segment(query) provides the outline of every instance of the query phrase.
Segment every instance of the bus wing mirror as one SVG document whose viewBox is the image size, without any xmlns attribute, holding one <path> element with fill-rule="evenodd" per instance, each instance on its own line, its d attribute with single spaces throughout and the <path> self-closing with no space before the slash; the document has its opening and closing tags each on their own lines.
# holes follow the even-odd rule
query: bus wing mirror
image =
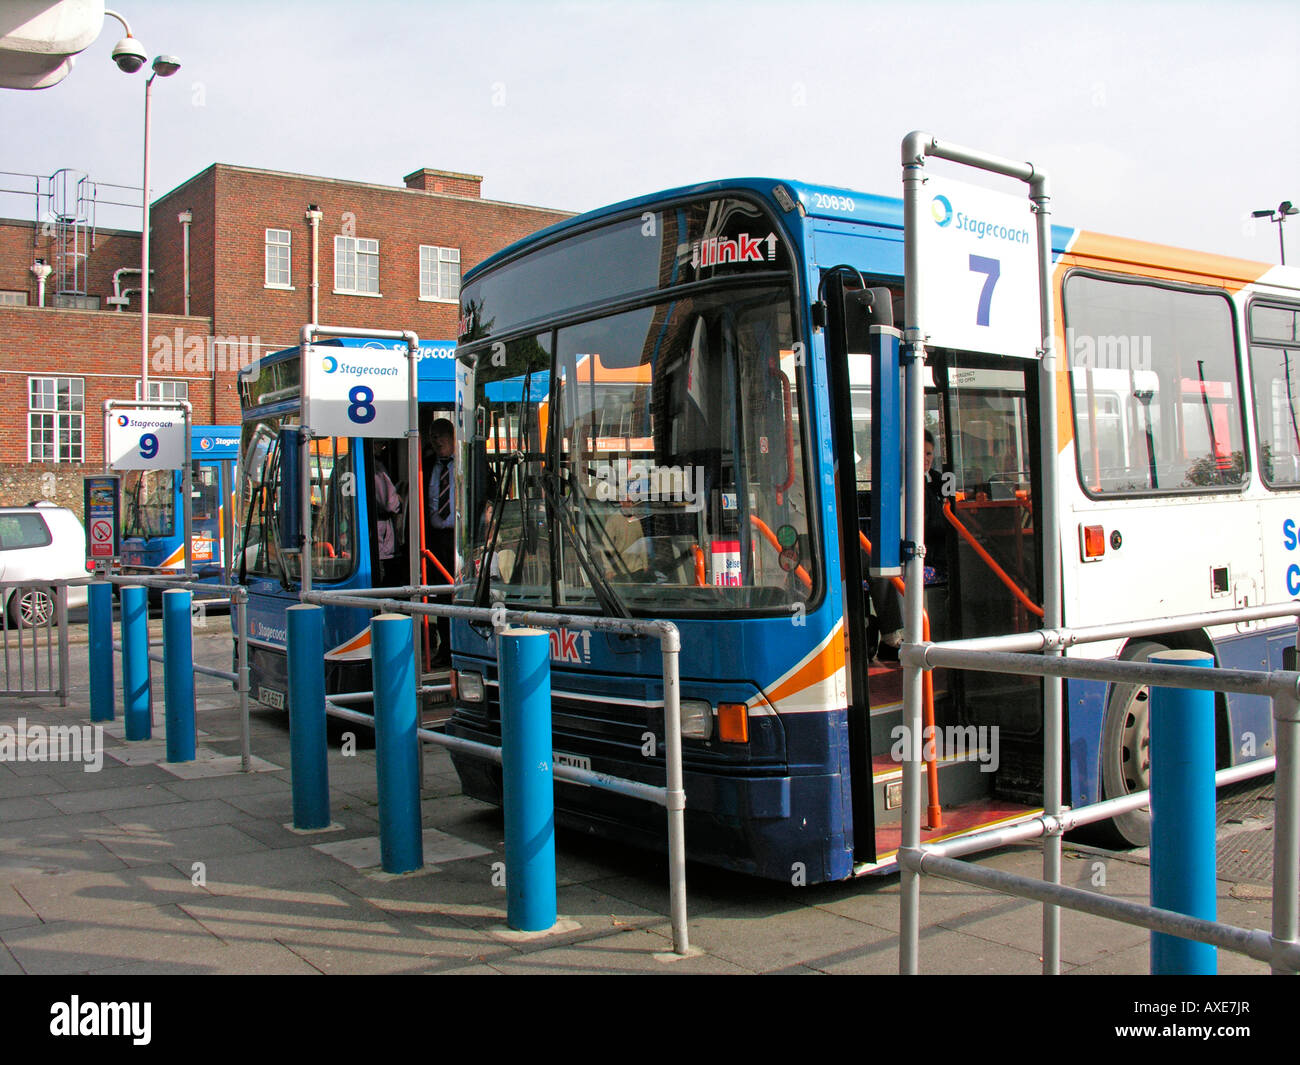
<svg viewBox="0 0 1300 1065">
<path fill-rule="evenodd" d="M 844 312 L 843 319 L 847 342 L 847 353 L 866 353 L 871 351 L 871 327 L 876 326 L 894 327 L 893 296 L 889 288 L 879 287 L 867 289 L 845 289 L 843 293 Z"/>
<path fill-rule="evenodd" d="M 301 454 L 302 438 L 300 430 L 294 426 L 280 429 L 279 450 L 279 545 L 282 551 L 297 551 L 303 546 L 303 523 L 301 509 Z"/>
</svg>

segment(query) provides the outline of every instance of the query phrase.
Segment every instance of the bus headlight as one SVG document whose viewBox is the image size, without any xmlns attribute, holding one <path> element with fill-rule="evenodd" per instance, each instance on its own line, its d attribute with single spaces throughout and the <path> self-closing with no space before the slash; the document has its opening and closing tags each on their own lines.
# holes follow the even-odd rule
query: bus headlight
<svg viewBox="0 0 1300 1065">
<path fill-rule="evenodd" d="M 713 727 L 712 705 L 707 700 L 681 699 L 679 712 L 682 738 L 694 738 L 707 739 L 712 735 Z"/>
<path fill-rule="evenodd" d="M 459 700 L 466 703 L 480 703 L 484 701 L 485 695 L 484 683 L 482 674 L 477 672 L 453 671 L 453 691 Z"/>
</svg>

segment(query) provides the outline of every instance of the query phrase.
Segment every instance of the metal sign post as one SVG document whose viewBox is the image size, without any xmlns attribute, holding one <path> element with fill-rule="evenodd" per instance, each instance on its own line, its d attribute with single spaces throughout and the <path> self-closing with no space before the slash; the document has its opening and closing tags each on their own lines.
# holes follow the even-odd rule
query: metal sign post
<svg viewBox="0 0 1300 1065">
<path fill-rule="evenodd" d="M 302 591 L 311 591 L 310 458 L 312 441 L 317 435 L 395 439 L 405 435 L 408 445 L 408 527 L 409 585 L 413 588 L 420 586 L 418 549 L 423 486 L 417 483 L 419 466 L 418 385 L 419 336 L 414 331 L 374 330 L 308 324 L 301 330 L 302 472 L 302 499 L 304 534 L 301 570 Z M 377 341 L 374 347 L 354 348 L 313 347 L 313 341 L 321 337 L 357 338 Z M 397 429 L 405 416 L 406 432 Z"/>
<path fill-rule="evenodd" d="M 905 569 L 905 643 L 922 642 L 924 539 L 923 482 L 924 361 L 927 344 L 1039 358 L 1044 594 L 1044 628 L 1061 626 L 1061 586 L 1056 469 L 1057 415 L 1051 268 L 1052 258 L 1048 176 L 1034 166 L 938 140 L 926 132 L 913 132 L 904 137 L 901 148 L 904 194 L 904 314 L 907 503 L 905 540 L 913 547 Z M 912 737 L 904 763 L 903 851 L 920 848 L 921 787 L 921 668 L 904 661 L 904 721 Z M 1044 805 L 1047 816 L 1059 815 L 1061 808 L 1061 685 L 1058 677 L 1044 682 Z M 928 175 L 925 167 L 929 158 L 940 158 L 1028 183 L 1030 202 Z M 916 973 L 918 964 L 919 875 L 901 861 L 900 972 Z M 1044 973 L 1059 972 L 1059 908 L 1044 907 Z M 1059 884 L 1062 840 L 1057 834 L 1044 843 L 1044 878 Z M 1037 315 L 1032 303 L 1037 288 Z"/>
</svg>

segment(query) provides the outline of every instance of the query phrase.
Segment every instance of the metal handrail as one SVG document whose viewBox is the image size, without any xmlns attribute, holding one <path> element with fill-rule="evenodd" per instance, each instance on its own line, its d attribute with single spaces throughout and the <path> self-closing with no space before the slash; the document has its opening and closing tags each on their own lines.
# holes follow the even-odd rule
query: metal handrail
<svg viewBox="0 0 1300 1065">
<path fill-rule="evenodd" d="M 679 659 L 681 643 L 679 630 L 670 621 L 631 619 L 508 609 L 499 604 L 490 608 L 419 602 L 412 599 L 378 599 L 345 591 L 327 592 L 301 591 L 301 602 L 425 616 L 443 616 L 492 625 L 495 630 L 508 623 L 555 629 L 569 626 L 658 638 L 662 650 L 664 697 L 666 785 L 662 788 L 634 781 L 566 766 L 551 766 L 554 776 L 656 802 L 667 810 L 671 922 L 674 954 L 689 954 L 686 912 L 684 813 L 686 802 L 682 756 Z M 420 739 L 494 759 L 499 758 L 499 748 L 423 729 L 418 732 Z M 340 707 L 328 709 L 337 716 L 368 722 L 372 719 Z M 413 595 L 432 594 L 442 589 L 433 587 L 409 589 Z"/>
<path fill-rule="evenodd" d="M 1040 837 L 1058 837 L 1073 828 L 1147 805 L 1150 793 L 1145 791 L 1057 813 L 1047 812 L 1020 825 L 991 830 L 954 841 L 899 848 L 899 867 L 1041 901 L 1045 908 L 1061 906 L 1217 946 L 1269 962 L 1275 973 L 1300 971 L 1300 765 L 1300 673 L 1285 670 L 1265 671 L 1194 667 L 1058 656 L 1064 646 L 1275 618 L 1300 618 L 1300 601 L 1089 627 L 1046 629 L 1027 634 L 939 643 L 903 644 L 899 660 L 927 672 L 936 667 L 991 672 L 1242 693 L 1269 697 L 1272 705 L 1277 755 L 1218 772 L 1216 786 L 1275 771 L 1278 796 L 1274 833 L 1272 935 L 1061 886 L 1058 877 L 1041 879 L 980 868 L 959 860 L 958 856 L 991 846 Z M 900 970 L 907 971 L 906 944 L 919 938 L 919 909 L 904 913 L 900 939 Z M 1044 959 L 1059 956 L 1059 924 L 1044 922 Z M 1061 764 L 1050 756 L 1045 742 L 1044 789 L 1060 782 Z M 905 772 L 919 771 L 910 746 Z"/>
<path fill-rule="evenodd" d="M 197 595 L 202 603 L 205 599 L 231 604 L 236 614 L 234 639 L 236 650 L 235 669 L 229 672 L 212 667 L 194 665 L 195 672 L 232 681 L 239 698 L 241 772 L 251 772 L 251 739 L 249 697 L 251 690 L 251 677 L 248 663 L 247 624 L 248 589 L 242 585 L 225 585 L 189 580 L 176 580 L 138 575 L 104 574 L 103 579 L 120 586 L 142 586 L 170 590 L 185 590 Z M 148 659 L 161 662 L 163 657 L 150 654 Z"/>
</svg>

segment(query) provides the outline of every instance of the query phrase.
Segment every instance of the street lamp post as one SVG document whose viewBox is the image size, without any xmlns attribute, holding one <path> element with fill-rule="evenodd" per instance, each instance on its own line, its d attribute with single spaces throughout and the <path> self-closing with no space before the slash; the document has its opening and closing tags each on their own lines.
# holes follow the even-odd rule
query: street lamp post
<svg viewBox="0 0 1300 1065">
<path fill-rule="evenodd" d="M 1252 218 L 1266 218 L 1278 224 L 1280 255 L 1280 261 L 1282 265 L 1286 264 L 1283 226 L 1286 217 L 1300 213 L 1300 209 L 1293 205 L 1291 201 L 1283 201 L 1276 210 L 1270 209 L 1252 211 Z"/>
<path fill-rule="evenodd" d="M 152 74 L 146 79 L 144 118 L 141 257 L 141 399 L 148 399 L 149 339 L 150 251 L 150 142 L 152 85 L 156 77 L 170 77 L 180 69 L 180 62 L 174 56 L 160 55 L 151 61 Z M 144 65 L 147 54 L 132 33 L 124 16 L 105 8 L 105 15 L 121 21 L 127 36 L 114 47 L 113 59 L 124 73 L 132 74 Z"/>
</svg>

